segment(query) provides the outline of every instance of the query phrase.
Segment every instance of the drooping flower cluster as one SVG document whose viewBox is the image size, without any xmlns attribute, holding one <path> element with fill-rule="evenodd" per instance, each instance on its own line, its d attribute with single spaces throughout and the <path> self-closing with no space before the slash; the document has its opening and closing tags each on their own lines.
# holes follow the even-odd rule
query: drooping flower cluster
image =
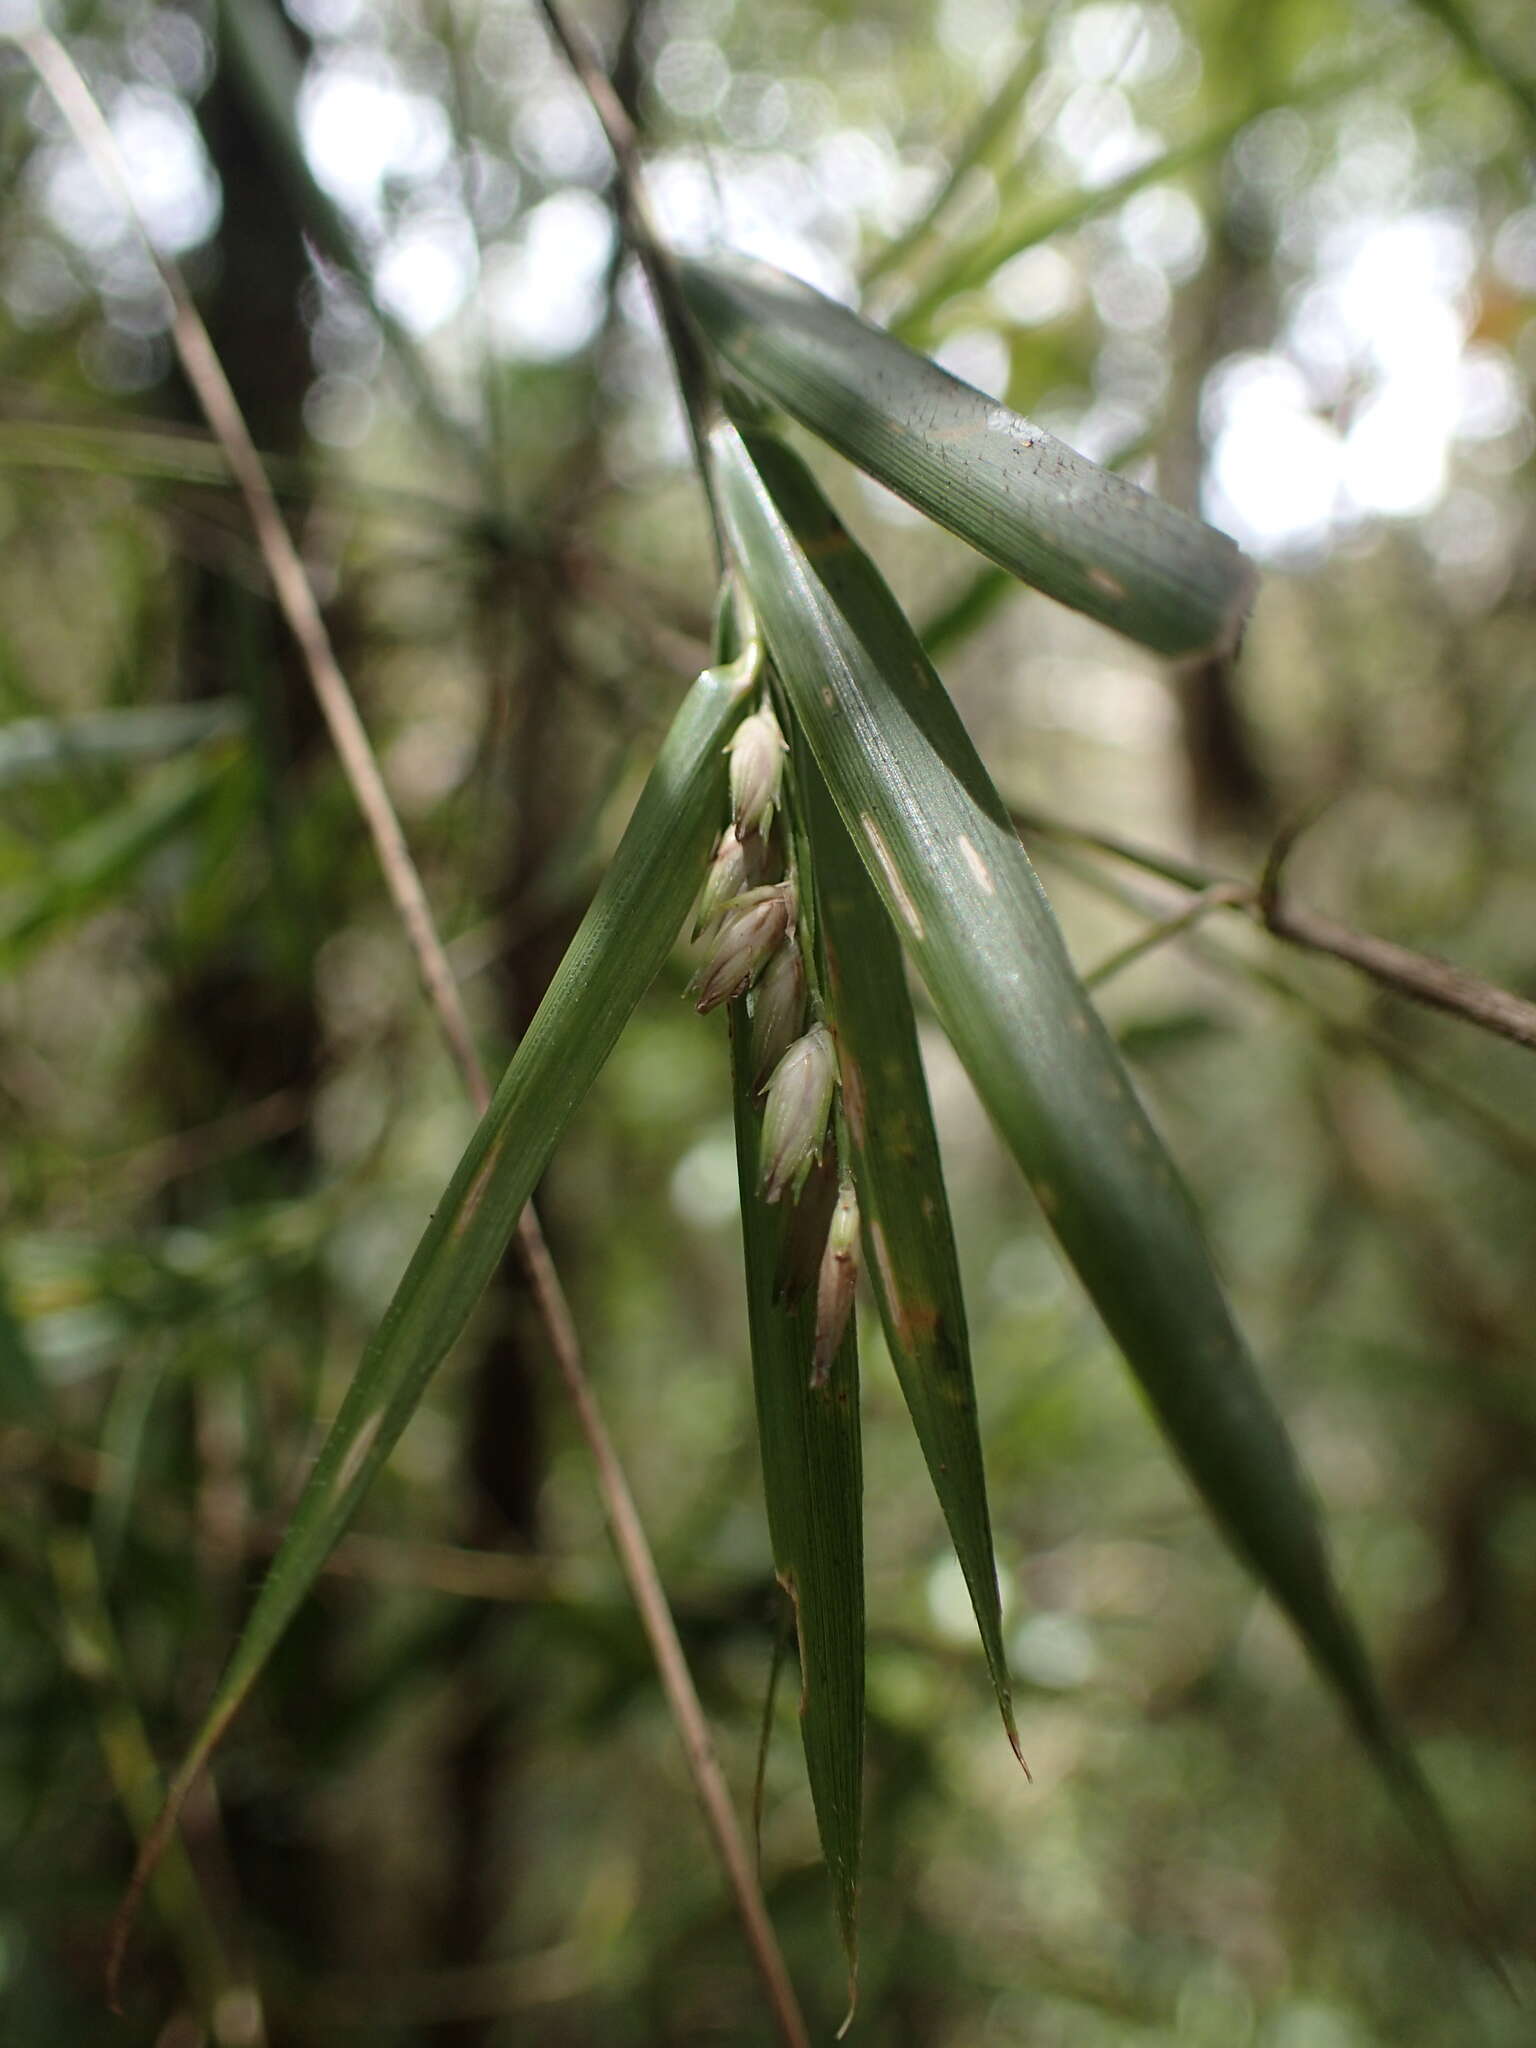
<svg viewBox="0 0 1536 2048">
<path fill-rule="evenodd" d="M 816 1273 L 816 1319 L 811 1366 L 811 1386 L 825 1386 L 852 1310 L 858 1265 L 859 1211 L 852 1177 L 833 1143 L 831 1164 L 825 1164 L 839 1066 L 833 1033 L 820 1018 L 807 1022 L 807 967 L 798 932 L 798 894 L 794 875 L 785 876 L 773 823 L 781 808 L 787 743 L 772 710 L 765 706 L 742 721 L 729 747 L 729 775 L 732 821 L 715 848 L 696 906 L 693 932 L 710 948 L 692 989 L 700 1013 L 746 996 L 751 1000 L 750 1058 L 753 1090 L 765 1096 L 759 1153 L 762 1199 L 776 1205 L 787 1192 L 800 1226 L 808 1203 L 818 1211 L 802 1286 Z M 814 1171 L 821 1194 L 799 1199 Z M 831 1202 L 831 1175 L 836 1175 L 837 1197 Z"/>
</svg>

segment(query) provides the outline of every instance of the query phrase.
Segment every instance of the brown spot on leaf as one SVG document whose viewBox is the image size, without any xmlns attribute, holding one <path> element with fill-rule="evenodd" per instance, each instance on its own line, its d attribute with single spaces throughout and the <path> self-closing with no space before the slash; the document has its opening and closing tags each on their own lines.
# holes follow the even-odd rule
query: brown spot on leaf
<svg viewBox="0 0 1536 2048">
<path fill-rule="evenodd" d="M 865 1143 L 866 1121 L 866 1099 L 860 1066 L 843 1052 L 841 1074 L 843 1105 L 845 1114 L 855 1146 L 862 1150 Z"/>
<path fill-rule="evenodd" d="M 492 1140 L 482 1161 L 471 1182 L 452 1226 L 452 1235 L 458 1239 L 466 1233 L 476 1214 L 505 1147 L 505 1131 Z"/>
<path fill-rule="evenodd" d="M 957 841 L 957 846 L 967 866 L 983 891 L 989 896 L 995 894 L 995 886 L 992 874 L 987 864 L 968 836 L 960 834 Z"/>
<path fill-rule="evenodd" d="M 889 848 L 873 819 L 867 814 L 861 814 L 861 827 L 880 867 L 899 914 L 915 938 L 922 939 L 924 935 L 923 921 L 902 880 Z"/>
<path fill-rule="evenodd" d="M 362 1468 L 383 1424 L 384 1416 L 382 1409 L 373 1414 L 363 1425 L 344 1455 L 336 1471 L 330 1490 L 333 1500 L 344 1496 Z"/>
</svg>

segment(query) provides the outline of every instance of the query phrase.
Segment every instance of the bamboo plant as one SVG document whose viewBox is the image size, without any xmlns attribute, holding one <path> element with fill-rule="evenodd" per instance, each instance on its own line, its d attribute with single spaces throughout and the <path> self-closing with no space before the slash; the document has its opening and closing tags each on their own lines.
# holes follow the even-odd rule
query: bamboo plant
<svg viewBox="0 0 1536 2048">
<path fill-rule="evenodd" d="M 1389 1720 L 1332 1573 L 1313 1497 L 1216 1278 L 1193 1205 L 1080 981 L 1006 809 L 900 608 L 760 408 L 775 404 L 1015 575 L 1166 655 L 1191 658 L 1234 645 L 1252 592 L 1252 570 L 1227 539 L 1087 461 L 845 309 L 757 264 L 691 264 L 686 301 L 718 375 L 746 380 L 746 430 L 719 416 L 708 457 L 733 559 L 720 662 L 702 676 L 675 722 L 596 900 L 448 1186 L 343 1403 L 178 1783 L 187 1785 L 252 1685 L 469 1316 L 557 1142 L 693 907 L 707 950 L 694 986 L 699 1009 L 729 1011 L 754 1379 L 774 1562 L 795 1606 L 808 1773 L 850 1972 L 855 1958 L 861 1802 L 863 1619 L 857 1364 L 850 1306 L 857 1270 L 865 1272 L 971 1596 L 1007 1735 L 1022 1758 L 1005 1665 L 979 1424 L 956 1256 L 906 977 L 909 963 L 1168 1439 L 1232 1545 L 1289 1616 L 1373 1758 L 1422 1825 L 1443 1841 L 1435 1801 Z"/>
<path fill-rule="evenodd" d="M 1431 1791 L 1390 1719 L 1333 1571 L 1313 1494 L 1217 1278 L 1195 1207 L 1076 969 L 1010 815 L 919 637 L 789 441 L 790 423 L 970 544 L 988 563 L 1174 663 L 1234 655 L 1254 595 L 1254 570 L 1227 538 L 1087 459 L 854 312 L 766 266 L 724 256 L 677 265 L 648 235 L 638 228 L 673 333 L 683 333 L 701 460 L 723 547 L 718 648 L 672 724 L 600 889 L 444 1190 L 334 1421 L 170 1796 L 173 1813 L 267 1663 L 469 1319 L 554 1151 L 640 1000 L 685 931 L 698 946 L 695 1007 L 725 1013 L 742 1214 L 744 1286 L 770 1543 L 797 1629 L 805 1765 L 851 1980 L 856 1969 L 864 1731 L 864 1587 L 856 1295 L 869 1291 L 967 1588 L 1006 1738 L 1022 1763 L 1029 1743 L 1012 1704 L 965 1300 L 908 976 L 915 977 L 1171 1448 L 1234 1550 L 1285 1613 L 1393 1791 L 1446 1858 L 1450 1844 Z M 57 901 L 11 907 L 0 945 L 18 955 L 41 922 L 85 905 L 214 797 L 230 770 L 218 717 L 183 733 L 93 732 L 90 744 L 186 752 L 129 810 L 82 833 L 59 866 Z M 292 118 L 292 79 L 263 101 L 326 253 L 365 279 L 344 224 L 305 175 Z M 269 79 L 278 63 L 259 10 L 219 8 L 237 62 Z M 391 323 L 385 333 L 414 389 L 432 389 L 410 340 Z M 463 437 L 434 397 L 428 421 L 448 448 Z M 8 773 L 31 759 L 14 734 Z"/>
</svg>

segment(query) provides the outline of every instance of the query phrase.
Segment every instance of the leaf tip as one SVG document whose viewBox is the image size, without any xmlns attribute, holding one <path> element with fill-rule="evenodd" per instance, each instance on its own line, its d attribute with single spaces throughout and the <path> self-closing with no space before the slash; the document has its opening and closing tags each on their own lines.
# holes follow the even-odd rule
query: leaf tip
<svg viewBox="0 0 1536 2048">
<path fill-rule="evenodd" d="M 1002 1707 L 1005 1730 L 1014 1755 L 1028 1783 L 1033 1784 L 1033 1775 L 1023 1752 L 1020 1739 L 1014 1719 L 1010 1702 L 1004 1701 Z"/>
<path fill-rule="evenodd" d="M 834 2038 L 838 2041 L 843 2040 L 849 2031 L 856 2016 L 858 2000 L 858 1965 L 856 1947 L 850 1939 L 848 1950 L 848 2007 L 844 2017 L 837 2030 Z"/>
</svg>

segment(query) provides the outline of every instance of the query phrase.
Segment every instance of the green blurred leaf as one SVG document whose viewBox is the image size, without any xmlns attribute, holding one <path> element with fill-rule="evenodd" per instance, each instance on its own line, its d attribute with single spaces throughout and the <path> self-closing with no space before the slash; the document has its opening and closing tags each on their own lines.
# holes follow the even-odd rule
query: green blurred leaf
<svg viewBox="0 0 1536 2048">
<path fill-rule="evenodd" d="M 1004 1725 L 1016 1753 L 1022 1757 L 1013 1715 L 964 1301 L 938 1147 L 899 940 L 808 750 L 797 749 L 796 785 L 805 814 L 843 1087 L 843 1109 L 854 1155 L 865 1255 L 893 1362 L 968 1586 Z"/>
<path fill-rule="evenodd" d="M 1521 66 L 1513 56 L 1505 52 L 1485 33 L 1476 14 L 1459 0 L 1414 0 L 1420 11 L 1440 22 L 1474 66 L 1498 84 L 1519 109 L 1527 125 L 1536 131 L 1536 69 Z"/>
<path fill-rule="evenodd" d="M 392 314 L 375 293 L 371 263 L 349 219 L 313 174 L 303 143 L 297 110 L 303 71 L 288 26 L 272 0 L 216 0 L 220 49 L 268 150 L 277 175 L 289 188 L 293 203 L 317 252 L 352 279 L 402 371 L 424 423 L 477 469 L 484 470 L 485 456 L 469 428 L 451 412 L 427 363 L 409 330 Z"/>
<path fill-rule="evenodd" d="M 930 660 L 937 661 L 942 654 L 986 622 L 1015 588 L 1015 579 L 994 564 L 983 564 L 978 567 L 959 591 L 922 626 L 919 637 Z"/>
<path fill-rule="evenodd" d="M 949 169 L 925 208 L 902 231 L 878 250 L 864 268 L 862 280 L 866 290 L 892 271 L 900 268 L 928 241 L 973 169 L 989 159 L 1019 113 L 1046 64 L 1056 17 L 1061 12 L 1062 0 L 1056 0 L 1027 38 L 1017 59 L 954 153 Z M 1013 152 L 1006 174 L 1011 182 L 1034 151 Z"/>
<path fill-rule="evenodd" d="M 26 1331 L 13 1305 L 9 1280 L 4 1268 L 0 1266 L 0 1417 L 20 1417 L 33 1422 L 47 1417 L 49 1411 L 42 1374 L 33 1355 Z"/>
<path fill-rule="evenodd" d="M 736 665 L 705 672 L 690 691 L 667 736 L 608 872 L 441 1200 L 341 1406 L 199 1733 L 172 1787 L 159 1847 L 185 1792 L 266 1662 L 490 1280 L 561 1134 L 606 1060 L 631 1013 L 670 951 L 696 890 L 724 793 L 723 743 L 742 711 L 757 668 L 755 643 Z"/>
<path fill-rule="evenodd" d="M 1293 1620 L 1318 1665 L 1334 1683 L 1367 1750 L 1421 1821 L 1435 1819 L 1433 1799 L 1388 1718 L 1358 1635 L 1335 1585 L 1312 1495 L 1227 1307 L 1189 1199 L 1135 1095 L 1113 1044 L 1080 986 L 1044 894 L 952 703 L 876 571 L 844 533 L 801 463 L 771 438 L 720 428 L 714 444 L 731 529 L 777 670 L 866 868 L 927 985 L 938 1015 L 1176 1451 L 1230 1539 Z"/>
<path fill-rule="evenodd" d="M 101 764 L 162 757 L 238 731 L 244 723 L 244 708 L 232 698 L 205 702 L 103 710 L 68 718 L 25 718 L 0 725 L 0 789 L 78 775 L 82 769 Z"/>
<path fill-rule="evenodd" d="M 1187 656 L 1229 649 L 1240 632 L 1252 595 L 1253 569 L 1230 540 L 1092 462 L 847 309 L 769 266 L 733 259 L 683 265 L 684 285 L 696 317 L 726 360 L 747 382 L 863 469 L 1016 576 L 1160 653 Z"/>
<path fill-rule="evenodd" d="M 949 314 L 956 301 L 984 286 L 1002 265 L 1029 248 L 1076 229 L 1144 189 L 1209 164 L 1224 155 L 1246 127 L 1278 105 L 1299 108 L 1325 102 L 1379 77 L 1386 50 L 1369 60 L 1332 67 L 1308 81 L 1277 82 L 1235 112 L 1222 115 L 1193 136 L 1139 162 L 1119 176 L 1088 190 L 1072 190 L 1042 205 L 1033 199 L 1023 208 L 1004 208 L 1002 219 L 986 233 L 956 249 L 926 281 L 894 325 L 901 337 L 913 341 L 926 339 L 938 316 Z"/>
<path fill-rule="evenodd" d="M 816 1311 L 814 1287 L 786 1298 L 777 1284 L 796 1214 L 788 1200 L 769 1206 L 760 1195 L 761 1112 L 754 1098 L 749 1026 L 743 1002 L 731 1005 L 733 1094 L 754 1386 L 767 1511 L 776 1572 L 794 1604 L 802 1680 L 800 1718 L 809 1781 L 853 1990 L 857 1967 L 857 1921 L 864 1722 L 864 1616 L 861 1452 L 857 1345 L 852 1320 L 822 1387 L 811 1388 L 811 1367 Z M 815 1199 L 809 1187 L 801 1203 Z"/>
<path fill-rule="evenodd" d="M 32 951 L 56 938 L 70 923 L 122 893 L 150 857 L 179 834 L 200 814 L 242 758 L 237 752 L 219 748 L 162 767 L 126 799 L 40 854 L 34 869 L 0 896 L 0 963 L 12 967 Z"/>
<path fill-rule="evenodd" d="M 154 1822 L 156 1774 L 153 1750 L 138 1707 L 104 1594 L 92 1541 L 85 1533 L 62 1526 L 49 1536 L 47 1547 L 58 1607 L 57 1626 L 63 1661 L 89 1698 L 102 1760 L 124 1818 L 135 1837 L 142 1840 Z M 176 1844 L 154 1877 L 155 1905 L 177 1948 L 198 2010 L 210 2020 L 213 2041 L 229 2041 L 229 2033 L 213 2019 L 218 2003 L 234 1989 L 233 1976 L 197 1872 L 185 1850 Z"/>
</svg>

